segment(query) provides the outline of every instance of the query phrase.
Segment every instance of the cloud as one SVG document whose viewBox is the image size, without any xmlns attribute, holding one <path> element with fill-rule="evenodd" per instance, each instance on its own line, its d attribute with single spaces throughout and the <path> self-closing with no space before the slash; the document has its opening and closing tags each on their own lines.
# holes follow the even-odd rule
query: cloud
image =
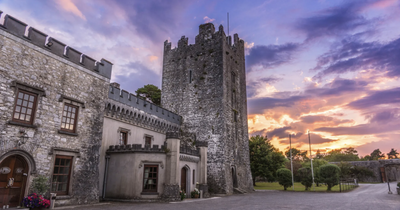
<svg viewBox="0 0 400 210">
<path fill-rule="evenodd" d="M 396 77 L 400 76 L 400 38 L 399 38 L 387 43 L 373 42 L 364 42 L 361 40 L 353 37 L 342 41 L 341 43 L 333 47 L 333 49 L 319 57 L 317 65 L 313 70 L 321 71 L 313 78 L 318 79 L 326 75 L 333 74 L 339 74 L 367 69 L 373 69 L 385 72 L 387 77 Z"/>
<path fill-rule="evenodd" d="M 275 76 L 268 76 L 270 77 L 266 77 L 253 81 L 248 81 L 247 90 L 247 94 L 248 98 L 256 97 L 261 94 L 263 94 L 266 90 L 268 93 L 268 91 L 272 92 L 272 89 L 270 90 L 267 89 L 270 88 L 274 88 L 271 85 L 277 82 L 282 80 L 284 78 L 279 78 Z M 277 91 L 276 88 L 275 91 Z"/>
<path fill-rule="evenodd" d="M 360 27 L 369 25 L 371 22 L 359 14 L 358 14 L 367 2 L 363 1 L 356 2 L 352 2 L 335 7 L 323 10 L 312 16 L 298 20 L 295 25 L 295 28 L 305 33 L 307 37 L 306 42 L 316 38 L 324 36 L 337 36 Z"/>
<path fill-rule="evenodd" d="M 288 43 L 281 45 L 267 45 L 269 46 L 261 45 L 257 45 L 249 49 L 249 55 L 245 57 L 247 61 L 248 71 L 251 71 L 253 66 L 260 65 L 264 68 L 267 69 L 273 68 L 280 65 L 290 62 L 292 60 L 292 56 L 295 51 L 299 49 L 300 44 L 296 43 Z"/>
<path fill-rule="evenodd" d="M 161 79 L 159 75 L 158 75 L 139 62 L 130 62 L 129 64 L 122 66 L 123 72 L 132 72 L 127 74 L 121 75 L 116 75 L 115 80 L 116 82 L 120 83 L 121 87 L 121 88 L 135 92 L 138 88 L 145 86 L 143 85 L 152 84 L 159 87 L 160 89 Z"/>
<path fill-rule="evenodd" d="M 207 16 L 206 16 L 202 19 L 205 20 L 205 23 L 209 23 L 214 21 L 216 19 L 212 19 Z"/>
<path fill-rule="evenodd" d="M 72 13 L 77 16 L 83 19 L 84 20 L 86 20 L 86 18 L 82 13 L 72 1 L 73 0 L 58 0 L 56 1 L 59 6 L 61 6 L 61 8 L 67 11 Z"/>
<path fill-rule="evenodd" d="M 398 117 L 398 109 L 395 109 L 391 110 L 387 110 L 378 112 L 371 116 L 370 121 L 372 123 L 386 123 L 391 121 Z"/>
<path fill-rule="evenodd" d="M 352 102 L 348 104 L 348 107 L 355 109 L 365 109 L 369 108 L 373 106 L 379 105 L 400 104 L 400 87 L 399 87 L 391 89 L 376 91 L 371 92 L 369 95 L 358 100 L 352 101 Z"/>
</svg>

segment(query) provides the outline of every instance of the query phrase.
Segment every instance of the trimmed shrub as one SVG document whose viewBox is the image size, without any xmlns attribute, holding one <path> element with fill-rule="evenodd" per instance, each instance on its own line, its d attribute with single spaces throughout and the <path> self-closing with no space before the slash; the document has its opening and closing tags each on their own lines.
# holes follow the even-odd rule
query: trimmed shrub
<svg viewBox="0 0 400 210">
<path fill-rule="evenodd" d="M 321 166 L 319 170 L 319 174 L 322 182 L 327 184 L 327 191 L 331 191 L 331 188 L 336 185 L 339 184 L 339 179 L 341 172 L 340 168 L 336 165 L 331 164 L 328 164 Z"/>
<path fill-rule="evenodd" d="M 312 175 L 311 168 L 300 168 L 298 171 L 299 177 L 300 175 L 301 183 L 301 184 L 305 186 L 305 190 L 307 191 L 308 190 L 312 187 Z"/>
<path fill-rule="evenodd" d="M 285 168 L 281 168 L 276 171 L 277 179 L 280 182 L 278 183 L 284 187 L 284 190 L 287 190 L 288 187 L 292 186 L 292 178 L 291 171 Z"/>
</svg>

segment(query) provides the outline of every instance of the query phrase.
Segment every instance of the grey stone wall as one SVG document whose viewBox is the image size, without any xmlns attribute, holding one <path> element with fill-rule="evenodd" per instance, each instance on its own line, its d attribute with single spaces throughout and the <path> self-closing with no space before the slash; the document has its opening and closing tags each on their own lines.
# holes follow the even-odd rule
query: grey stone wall
<svg viewBox="0 0 400 210">
<path fill-rule="evenodd" d="M 188 45 L 188 38 L 183 36 L 178 42 L 178 48 L 171 49 L 171 43 L 165 42 L 164 47 L 162 90 L 162 98 L 161 103 L 163 107 L 183 116 L 182 133 L 196 133 L 196 141 L 208 141 L 208 183 L 210 193 L 233 194 L 233 170 L 238 180 L 238 187 L 248 191 L 252 190 L 252 181 L 249 163 L 247 114 L 244 43 L 235 33 L 233 47 L 230 43 L 231 38 L 226 36 L 221 25 L 219 31 L 215 33 L 214 25 L 210 23 L 199 26 L 199 33 L 196 37 L 194 45 Z M 235 81 L 232 81 L 232 74 L 236 74 Z M 232 103 L 232 94 L 237 96 Z M 237 120 L 233 120 L 236 112 Z"/>
<path fill-rule="evenodd" d="M 381 167 L 385 167 L 386 164 L 386 171 L 389 181 L 400 181 L 400 159 L 391 159 L 389 160 L 385 160 L 363 161 L 345 161 L 355 166 L 360 166 L 365 167 L 369 169 L 373 172 L 375 176 L 373 177 L 364 177 L 359 180 L 361 182 L 382 182 Z M 333 162 L 333 164 L 338 164 L 338 162 Z"/>
<path fill-rule="evenodd" d="M 44 41 L 41 43 L 31 36 L 25 37 L 24 34 L 26 25 L 9 16 L 4 27 L 0 26 L 0 132 L 0 161 L 7 157 L 9 153 L 19 149 L 31 155 L 36 165 L 36 173 L 31 169 L 27 186 L 29 191 L 30 181 L 37 175 L 45 175 L 51 179 L 56 154 L 61 154 L 75 156 L 71 176 L 70 192 L 68 196 L 64 196 L 64 200 L 57 200 L 57 205 L 64 205 L 90 203 L 99 202 L 99 191 L 98 187 L 99 177 L 98 165 L 99 161 L 99 150 L 101 143 L 104 103 L 107 96 L 109 85 L 109 76 L 98 71 L 90 64 L 71 61 L 72 57 L 67 58 L 57 54 L 55 49 L 46 49 Z M 33 125 L 29 127 L 14 125 L 9 123 L 12 117 L 17 88 L 13 86 L 15 81 L 43 90 L 44 94 L 38 96 L 37 110 Z M 60 128 L 64 102 L 71 99 L 80 103 L 77 126 L 77 135 L 66 135 L 58 132 Z M 26 143 L 19 148 L 16 143 L 20 140 L 19 133 L 22 129 L 29 137 Z M 109 72 L 111 75 L 111 64 L 107 62 Z"/>
</svg>

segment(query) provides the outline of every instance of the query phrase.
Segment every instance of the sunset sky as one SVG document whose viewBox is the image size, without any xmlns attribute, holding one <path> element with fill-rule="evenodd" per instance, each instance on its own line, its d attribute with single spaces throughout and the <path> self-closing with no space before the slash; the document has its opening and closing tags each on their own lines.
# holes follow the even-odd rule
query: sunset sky
<svg viewBox="0 0 400 210">
<path fill-rule="evenodd" d="M 246 62 L 249 127 L 250 135 L 267 135 L 277 147 L 283 150 L 288 146 L 288 135 L 292 133 L 294 146 L 303 150 L 308 148 L 307 131 L 311 132 L 312 148 L 323 150 L 354 146 L 362 156 L 368 154 L 377 148 L 387 154 L 392 147 L 400 151 L 400 0 L 344 0 L 318 0 L 220 1 L 134 0 L 0 0 L 0 10 L 4 12 L 0 21 L 2 23 L 5 14 L 9 14 L 57 39 L 98 60 L 104 58 L 114 63 L 112 81 L 120 83 L 123 89 L 132 92 L 146 84 L 154 84 L 160 87 L 161 81 L 163 45 L 164 40 L 172 41 L 173 48 L 182 35 L 189 37 L 189 44 L 193 43 L 200 24 L 212 21 L 217 28 L 221 23 L 227 29 L 226 13 L 230 13 L 230 34 L 238 33 L 240 38 L 246 42 Z"/>
</svg>

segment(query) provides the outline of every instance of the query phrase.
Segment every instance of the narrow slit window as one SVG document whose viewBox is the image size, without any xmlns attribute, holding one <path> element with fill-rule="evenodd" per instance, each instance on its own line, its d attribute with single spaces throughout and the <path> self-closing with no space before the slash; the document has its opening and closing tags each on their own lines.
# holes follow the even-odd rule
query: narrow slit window
<svg viewBox="0 0 400 210">
<path fill-rule="evenodd" d="M 189 83 L 193 82 L 192 81 L 192 71 L 190 69 L 189 74 Z"/>
</svg>

